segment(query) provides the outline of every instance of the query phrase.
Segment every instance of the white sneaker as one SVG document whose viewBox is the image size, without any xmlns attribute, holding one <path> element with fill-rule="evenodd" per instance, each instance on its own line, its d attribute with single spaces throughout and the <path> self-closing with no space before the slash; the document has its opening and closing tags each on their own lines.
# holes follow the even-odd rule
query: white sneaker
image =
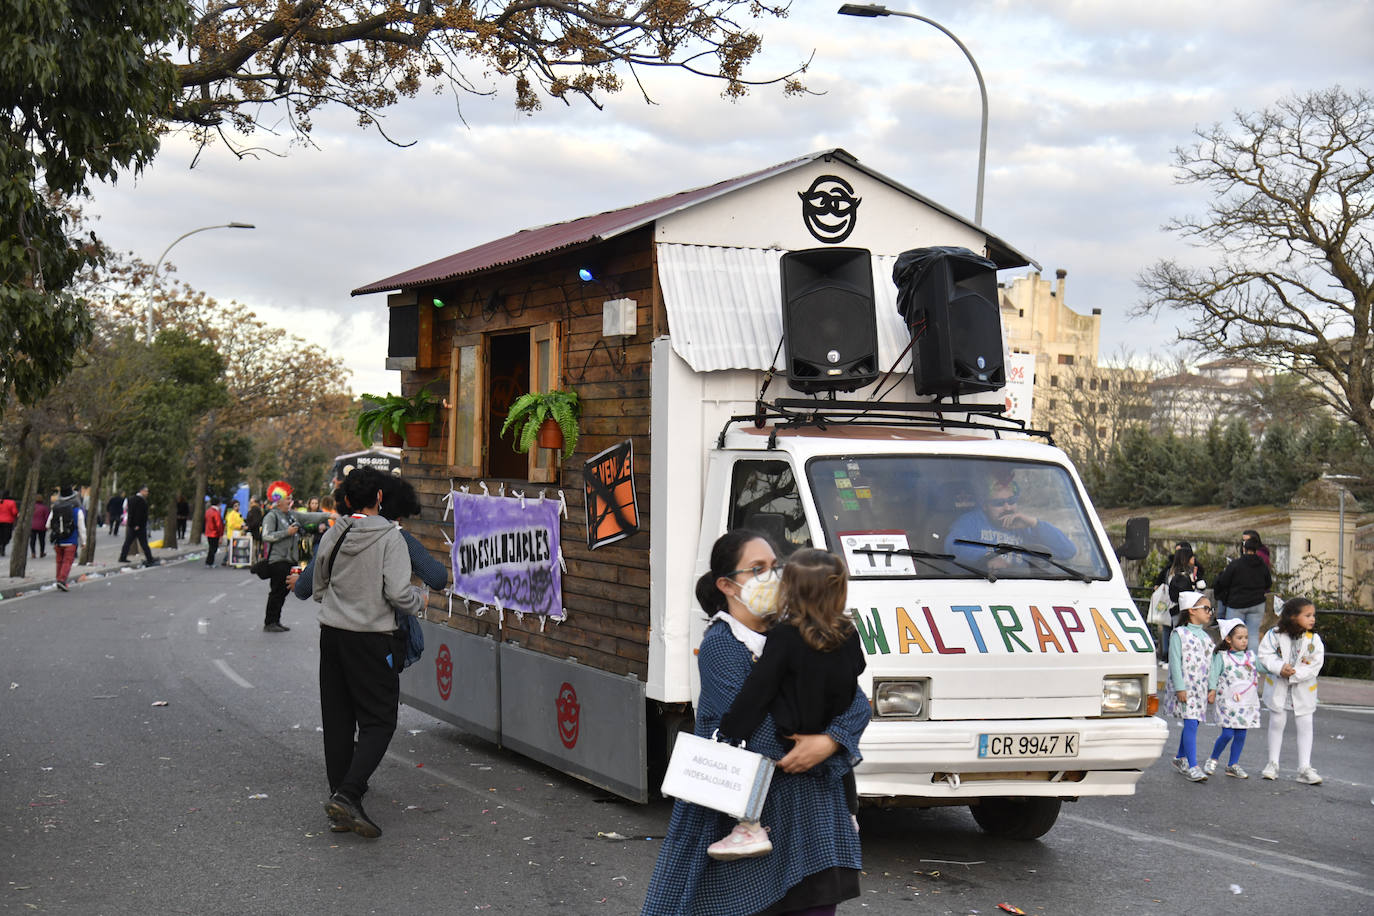
<svg viewBox="0 0 1374 916">
<path fill-rule="evenodd" d="M 732 860 L 766 855 L 772 851 L 773 847 L 768 837 L 766 829 L 757 823 L 740 822 L 727 836 L 709 846 L 707 851 L 711 858 L 719 860 Z"/>
<path fill-rule="evenodd" d="M 1194 766 L 1189 769 L 1185 775 L 1188 780 L 1194 782 L 1199 782 L 1206 781 L 1208 777 L 1206 773 L 1199 767 Z"/>
<path fill-rule="evenodd" d="M 1172 766 L 1180 773 L 1186 775 L 1190 767 L 1185 757 L 1176 757 L 1171 762 Z"/>
<path fill-rule="evenodd" d="M 1276 780 L 1279 770 L 1279 764 L 1275 761 L 1269 761 L 1261 771 L 1261 778 L 1268 780 Z"/>
<path fill-rule="evenodd" d="M 1321 776 L 1310 766 L 1300 768 L 1296 779 L 1298 782 L 1311 785 L 1320 785 L 1323 781 Z"/>
<path fill-rule="evenodd" d="M 1204 763 L 1202 767 L 1203 771 L 1209 776 L 1214 775 L 1215 772 L 1218 766 L 1218 760 L 1215 758 L 1209 758 Z"/>
<path fill-rule="evenodd" d="M 1248 779 L 1248 773 L 1238 764 L 1234 765 L 1228 765 L 1225 771 L 1226 775 L 1242 779 Z"/>
</svg>

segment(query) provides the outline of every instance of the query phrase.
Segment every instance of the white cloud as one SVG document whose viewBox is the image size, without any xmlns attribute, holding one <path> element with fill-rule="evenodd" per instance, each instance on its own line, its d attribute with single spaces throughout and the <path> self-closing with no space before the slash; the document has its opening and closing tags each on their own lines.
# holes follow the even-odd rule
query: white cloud
<svg viewBox="0 0 1374 916">
<path fill-rule="evenodd" d="M 952 41 L 927 24 L 905 20 L 838 17 L 830 5 L 807 4 L 785 21 L 764 23 L 765 50 L 756 73 L 781 73 L 816 53 L 805 80 L 819 95 L 785 99 L 776 88 L 761 88 L 739 103 L 723 101 L 718 83 L 658 69 L 641 73 L 655 105 L 645 105 L 631 82 L 601 110 L 549 101 L 534 117 L 513 112 L 509 85 L 496 84 L 493 98 L 422 94 L 387 113 L 386 133 L 413 147 L 398 150 L 338 111 L 316 118 L 315 148 L 293 147 L 286 158 L 238 159 L 212 148 L 189 170 L 195 151 L 173 136 L 148 174 L 97 191 L 92 209 L 107 240 L 152 262 L 170 241 L 191 228 L 238 219 L 258 224 L 253 232 L 207 232 L 181 242 L 169 256 L 181 279 L 221 299 L 236 298 L 282 326 L 342 356 L 353 370 L 354 391 L 395 390 L 397 374 L 384 371 L 384 296 L 349 297 L 354 287 L 524 228 L 611 209 L 715 181 L 830 146 L 842 146 L 871 166 L 961 213 L 973 210 L 979 105 L 972 69 Z M 924 0 L 919 9 L 959 35 L 980 63 L 991 96 L 985 224 L 1046 267 L 1069 270 L 1069 305 L 1080 311 L 1104 309 L 1103 350 L 1157 348 L 1172 339 L 1169 327 L 1128 319 L 1138 271 L 1162 256 L 1191 255 L 1159 226 L 1202 205 L 1196 189 L 1173 184 L 1171 149 L 1187 142 L 1194 127 L 1271 103 L 1283 95 L 1340 83 L 1355 89 L 1370 79 L 1366 42 L 1374 27 L 1374 4 L 1320 1 L 1297 5 L 1270 0 L 1129 4 L 1058 0 Z M 283 138 L 256 137 L 250 142 L 285 146 Z"/>
</svg>

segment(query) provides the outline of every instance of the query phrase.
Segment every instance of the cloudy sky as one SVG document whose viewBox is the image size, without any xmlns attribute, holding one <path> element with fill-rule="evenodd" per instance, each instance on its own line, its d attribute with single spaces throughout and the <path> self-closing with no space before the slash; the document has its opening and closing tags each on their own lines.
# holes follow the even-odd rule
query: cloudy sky
<svg viewBox="0 0 1374 916">
<path fill-rule="evenodd" d="M 494 82 L 492 98 L 423 95 L 388 111 L 386 133 L 415 145 L 398 150 L 342 113 L 317 117 L 312 149 L 262 131 L 249 143 L 283 153 L 239 160 L 220 147 L 196 156 L 185 138 L 170 137 L 154 167 L 139 178 L 98 189 L 90 209 L 105 240 L 152 263 L 172 240 L 191 228 L 234 220 L 257 224 L 254 231 L 218 230 L 182 241 L 168 257 L 179 278 L 215 297 L 246 302 L 268 320 L 345 358 L 355 392 L 399 390 L 399 373 L 385 371 L 385 296 L 349 297 L 352 288 L 517 230 L 625 206 L 747 172 L 820 149 L 841 146 L 869 166 L 970 217 L 975 199 L 979 100 L 973 72 L 954 42 L 918 20 L 837 17 L 838 3 L 795 0 L 791 18 L 761 23 L 765 46 L 754 72 L 781 73 L 815 53 L 805 82 L 817 95 L 789 99 L 765 86 L 738 103 L 721 100 L 719 83 L 665 70 L 642 74 L 655 103 L 648 106 L 631 88 L 596 108 L 552 102 L 531 117 L 513 111 L 511 87 Z M 1156 2 L 1135 5 L 1104 0 L 896 0 L 888 5 L 934 18 L 962 38 L 982 68 L 991 103 L 983 224 L 1044 266 L 1068 270 L 1066 304 L 1080 312 L 1103 309 L 1103 351 L 1166 354 L 1173 335 L 1166 321 L 1131 319 L 1137 272 L 1160 257 L 1196 257 L 1159 228 L 1168 218 L 1200 210 L 1198 190 L 1173 183 L 1172 152 L 1192 131 L 1290 95 L 1331 86 L 1374 89 L 1368 42 L 1374 31 L 1374 3 L 1363 0 Z"/>
</svg>

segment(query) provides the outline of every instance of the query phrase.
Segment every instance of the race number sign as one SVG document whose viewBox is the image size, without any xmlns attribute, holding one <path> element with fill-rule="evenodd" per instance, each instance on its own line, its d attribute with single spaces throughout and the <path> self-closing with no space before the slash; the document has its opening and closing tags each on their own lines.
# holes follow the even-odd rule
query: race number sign
<svg viewBox="0 0 1374 916">
<path fill-rule="evenodd" d="M 454 529 L 452 563 L 455 595 L 506 611 L 540 614 L 555 618 L 564 617 L 561 598 L 559 500 L 506 497 L 453 492 Z"/>
<path fill-rule="evenodd" d="M 851 578 L 879 576 L 910 576 L 916 574 L 913 557 L 896 552 L 910 548 L 905 530 L 887 531 L 854 531 L 838 533 L 844 556 Z"/>
</svg>

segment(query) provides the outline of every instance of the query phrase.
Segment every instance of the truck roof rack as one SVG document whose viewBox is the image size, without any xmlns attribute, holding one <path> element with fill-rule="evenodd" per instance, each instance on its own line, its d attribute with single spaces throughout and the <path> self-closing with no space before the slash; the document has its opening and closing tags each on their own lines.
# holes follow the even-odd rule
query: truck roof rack
<svg viewBox="0 0 1374 916">
<path fill-rule="evenodd" d="M 1029 428 L 1024 421 L 1004 416 L 1005 405 L 926 402 L 849 401 L 832 399 L 778 398 L 772 401 L 757 400 L 754 414 L 734 415 L 728 419 L 718 435 L 717 448 L 723 448 L 728 428 L 737 423 L 752 423 L 758 430 L 772 425 L 767 447 L 775 449 L 778 430 L 810 427 L 823 430 L 830 426 L 857 425 L 950 430 L 978 430 L 992 432 L 997 439 L 1004 433 L 1039 437 L 1053 445 L 1051 432 Z M 964 419 L 953 419 L 945 414 L 964 414 Z"/>
</svg>

